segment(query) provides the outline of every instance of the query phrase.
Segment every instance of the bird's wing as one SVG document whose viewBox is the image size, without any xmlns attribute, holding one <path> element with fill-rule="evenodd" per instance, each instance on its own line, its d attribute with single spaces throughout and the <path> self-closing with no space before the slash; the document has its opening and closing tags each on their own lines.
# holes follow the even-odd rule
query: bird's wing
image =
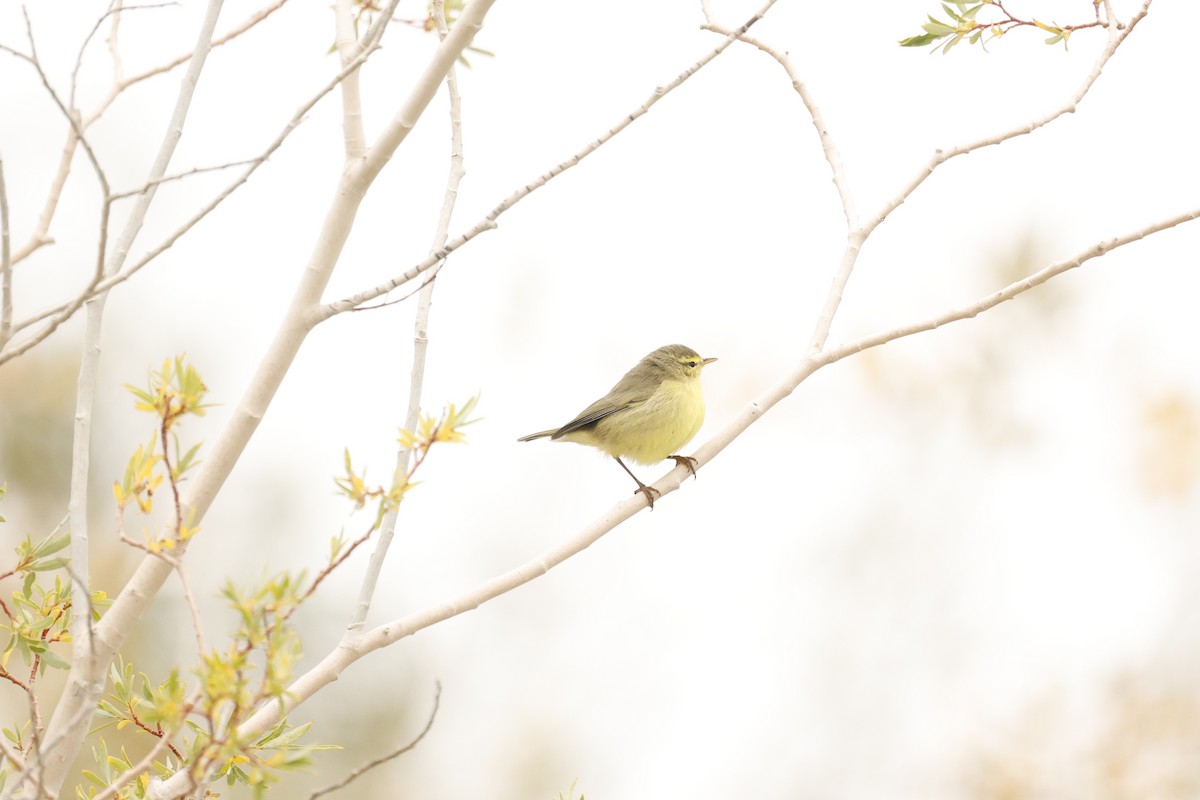
<svg viewBox="0 0 1200 800">
<path fill-rule="evenodd" d="M 553 433 L 551 438 L 556 439 L 566 434 L 586 428 L 609 416 L 631 406 L 623 406 L 615 404 L 605 399 L 590 406 L 574 419 Z"/>
<path fill-rule="evenodd" d="M 643 403 L 652 395 L 653 389 L 640 389 L 632 386 L 628 374 L 604 397 L 586 408 L 574 419 L 555 432 L 551 437 L 555 439 L 567 434 L 593 425 L 599 421 L 618 412 L 634 408 Z"/>
</svg>

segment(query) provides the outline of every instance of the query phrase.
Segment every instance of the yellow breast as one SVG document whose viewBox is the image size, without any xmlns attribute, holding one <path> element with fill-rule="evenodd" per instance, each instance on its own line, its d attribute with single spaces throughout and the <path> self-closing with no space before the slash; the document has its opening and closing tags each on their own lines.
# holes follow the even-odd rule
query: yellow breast
<svg viewBox="0 0 1200 800">
<path fill-rule="evenodd" d="M 600 421 L 594 431 L 594 445 L 614 456 L 626 458 L 638 463 L 654 464 L 676 453 L 695 436 L 704 421 L 704 404 L 699 378 L 680 381 L 665 381 L 651 398 L 635 407 L 617 413 Z"/>
</svg>

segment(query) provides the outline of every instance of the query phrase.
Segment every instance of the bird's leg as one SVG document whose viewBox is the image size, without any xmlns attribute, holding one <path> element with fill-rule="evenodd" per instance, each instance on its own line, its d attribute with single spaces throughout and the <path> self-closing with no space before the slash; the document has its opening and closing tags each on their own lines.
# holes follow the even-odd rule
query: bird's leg
<svg viewBox="0 0 1200 800">
<path fill-rule="evenodd" d="M 686 466 L 691 473 L 694 479 L 697 477 L 696 471 L 697 461 L 694 457 L 677 455 L 670 455 L 666 457 L 672 459 L 676 462 L 676 466 Z"/>
<path fill-rule="evenodd" d="M 639 487 L 634 493 L 641 493 L 646 497 L 649 506 L 652 511 L 655 498 L 660 495 L 659 491 L 644 484 L 619 458 L 614 456 L 615 460 L 635 481 Z"/>
</svg>

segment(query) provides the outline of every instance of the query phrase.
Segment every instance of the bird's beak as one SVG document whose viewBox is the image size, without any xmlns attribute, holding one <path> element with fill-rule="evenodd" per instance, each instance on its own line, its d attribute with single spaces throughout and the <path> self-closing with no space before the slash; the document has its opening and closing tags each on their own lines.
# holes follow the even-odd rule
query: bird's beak
<svg viewBox="0 0 1200 800">
<path fill-rule="evenodd" d="M 712 357 L 708 358 L 703 359 L 703 365 L 707 365 L 712 363 L 718 360 L 716 357 Z"/>
</svg>

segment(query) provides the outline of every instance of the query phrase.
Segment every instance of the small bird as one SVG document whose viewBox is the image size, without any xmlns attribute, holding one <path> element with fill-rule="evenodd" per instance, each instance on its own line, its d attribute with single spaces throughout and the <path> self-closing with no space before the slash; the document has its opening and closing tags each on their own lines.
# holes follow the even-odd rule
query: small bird
<svg viewBox="0 0 1200 800">
<path fill-rule="evenodd" d="M 611 455 L 635 481 L 652 509 L 659 492 L 643 483 L 622 460 L 623 456 L 636 463 L 650 465 L 671 457 L 679 465 L 686 465 L 695 477 L 695 458 L 674 454 L 692 439 L 703 423 L 704 407 L 700 378 L 702 368 L 718 359 L 701 357 L 693 350 L 680 344 L 663 346 L 649 354 L 627 373 L 606 395 L 589 406 L 568 423 L 559 428 L 534 433 L 520 438 L 521 442 L 547 437 L 594 447 Z"/>
</svg>

